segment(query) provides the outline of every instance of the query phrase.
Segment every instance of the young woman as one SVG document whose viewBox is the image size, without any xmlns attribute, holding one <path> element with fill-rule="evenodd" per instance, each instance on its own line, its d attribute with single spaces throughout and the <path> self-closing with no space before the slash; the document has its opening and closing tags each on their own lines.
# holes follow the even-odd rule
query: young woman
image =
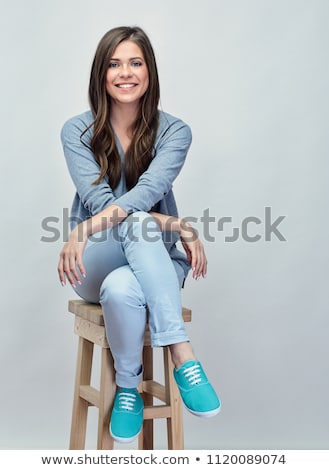
<svg viewBox="0 0 329 470">
<path fill-rule="evenodd" d="M 117 392 L 111 417 L 110 432 L 114 439 L 120 442 L 130 442 L 140 433 L 143 420 L 143 400 L 136 389 L 143 378 L 141 360 L 147 308 L 153 348 L 169 345 L 175 368 L 173 372 L 184 403 L 188 410 L 198 416 L 213 416 L 219 411 L 220 402 L 193 351 L 182 319 L 180 290 L 191 267 L 194 280 L 206 275 L 207 262 L 202 243 L 191 226 L 178 217 L 172 186 L 184 163 L 191 141 L 190 128 L 179 119 L 158 110 L 159 96 L 159 84 L 156 62 L 151 44 L 145 32 L 137 27 L 118 27 L 107 32 L 98 45 L 92 66 L 89 89 L 90 110 L 67 121 L 63 127 L 61 135 L 65 158 L 76 190 L 71 213 L 72 231 L 60 254 L 58 269 L 60 281 L 64 286 L 67 278 L 78 295 L 89 302 L 100 303 L 103 309 L 107 336 L 113 357 L 116 373 Z M 186 254 L 178 250 L 175 244 L 180 238 Z"/>
</svg>

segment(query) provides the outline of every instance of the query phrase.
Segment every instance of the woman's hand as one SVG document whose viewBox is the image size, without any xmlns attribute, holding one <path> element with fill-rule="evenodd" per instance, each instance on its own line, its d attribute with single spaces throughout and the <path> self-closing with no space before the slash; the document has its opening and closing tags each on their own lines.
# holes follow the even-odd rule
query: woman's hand
<svg viewBox="0 0 329 470">
<path fill-rule="evenodd" d="M 148 213 L 156 220 L 162 231 L 179 232 L 182 244 L 187 256 L 188 261 L 192 268 L 193 274 L 193 278 L 198 280 L 200 276 L 205 277 L 207 272 L 207 261 L 203 245 L 199 238 L 197 233 L 186 220 L 171 216 L 150 211 L 152 212 Z"/>
<path fill-rule="evenodd" d="M 60 260 L 58 266 L 58 272 L 61 283 L 65 286 L 66 277 L 73 287 L 76 287 L 76 282 L 81 283 L 81 275 L 85 278 L 86 272 L 82 260 L 82 255 L 89 236 L 117 225 L 117 224 L 122 222 L 128 215 L 126 211 L 117 205 L 112 204 L 94 216 L 77 225 L 71 233 L 60 254 Z M 77 268 L 79 269 L 80 273 L 78 273 Z"/>
<path fill-rule="evenodd" d="M 188 261 L 192 267 L 193 277 L 196 280 L 200 278 L 200 276 L 205 277 L 207 272 L 207 259 L 205 253 L 203 244 L 199 238 L 197 232 L 186 222 L 183 219 L 180 224 L 180 234 L 182 245 L 186 253 Z"/>
<path fill-rule="evenodd" d="M 81 223 L 72 231 L 60 254 L 60 258 L 58 266 L 58 272 L 60 281 L 63 286 L 66 284 L 66 277 L 74 288 L 76 287 L 76 282 L 81 285 L 81 277 L 77 269 L 78 268 L 82 276 L 85 277 L 86 273 L 82 260 L 82 256 L 88 237 L 86 226 L 87 224 Z"/>
</svg>

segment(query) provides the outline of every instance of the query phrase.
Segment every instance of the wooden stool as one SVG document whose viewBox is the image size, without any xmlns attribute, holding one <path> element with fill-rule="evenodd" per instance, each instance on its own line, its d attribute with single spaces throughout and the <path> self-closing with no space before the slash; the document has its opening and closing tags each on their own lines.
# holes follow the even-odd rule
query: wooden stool
<svg viewBox="0 0 329 470">
<path fill-rule="evenodd" d="M 103 315 L 101 305 L 87 303 L 82 300 L 70 300 L 68 308 L 75 316 L 75 324 L 74 331 L 79 337 L 74 396 L 70 441 L 70 449 L 85 449 L 85 444 L 88 410 L 88 406 L 95 406 L 99 409 L 98 418 L 98 428 L 97 449 L 113 449 L 113 440 L 109 432 L 109 424 L 116 388 L 113 360 L 106 337 Z M 143 398 L 145 407 L 143 429 L 139 436 L 138 449 L 154 449 L 154 432 L 153 419 L 167 418 L 167 431 L 168 449 L 184 449 L 184 443 L 181 398 L 173 376 L 173 367 L 169 346 L 163 347 L 164 369 L 164 386 L 153 380 L 153 350 L 151 346 L 149 329 L 147 324 L 144 340 L 143 356 L 142 360 L 144 369 L 142 382 L 139 388 Z M 91 386 L 91 379 L 94 344 L 101 346 L 100 386 L 98 390 Z M 185 322 L 191 322 L 191 310 L 183 307 L 182 314 Z M 154 398 L 160 400 L 164 404 L 154 406 Z"/>
</svg>

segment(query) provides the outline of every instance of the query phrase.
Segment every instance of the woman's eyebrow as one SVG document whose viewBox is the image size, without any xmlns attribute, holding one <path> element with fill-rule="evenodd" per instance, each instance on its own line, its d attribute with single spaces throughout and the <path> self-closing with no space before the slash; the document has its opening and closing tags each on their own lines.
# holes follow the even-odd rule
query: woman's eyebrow
<svg viewBox="0 0 329 470">
<path fill-rule="evenodd" d="M 133 57 L 128 59 L 129 61 L 134 60 L 144 60 L 140 57 Z M 111 58 L 112 61 L 120 62 L 121 60 L 122 59 L 115 58 Z"/>
</svg>

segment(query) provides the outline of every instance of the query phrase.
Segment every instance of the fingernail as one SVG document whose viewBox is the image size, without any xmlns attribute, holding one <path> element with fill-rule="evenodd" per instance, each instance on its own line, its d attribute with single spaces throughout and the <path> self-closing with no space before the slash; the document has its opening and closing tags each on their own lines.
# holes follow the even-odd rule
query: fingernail
<svg viewBox="0 0 329 470">
<path fill-rule="evenodd" d="M 78 283 L 80 285 L 83 283 L 79 280 Z"/>
<path fill-rule="evenodd" d="M 64 281 L 61 281 L 61 284 L 64 288 L 65 284 Z"/>
</svg>

